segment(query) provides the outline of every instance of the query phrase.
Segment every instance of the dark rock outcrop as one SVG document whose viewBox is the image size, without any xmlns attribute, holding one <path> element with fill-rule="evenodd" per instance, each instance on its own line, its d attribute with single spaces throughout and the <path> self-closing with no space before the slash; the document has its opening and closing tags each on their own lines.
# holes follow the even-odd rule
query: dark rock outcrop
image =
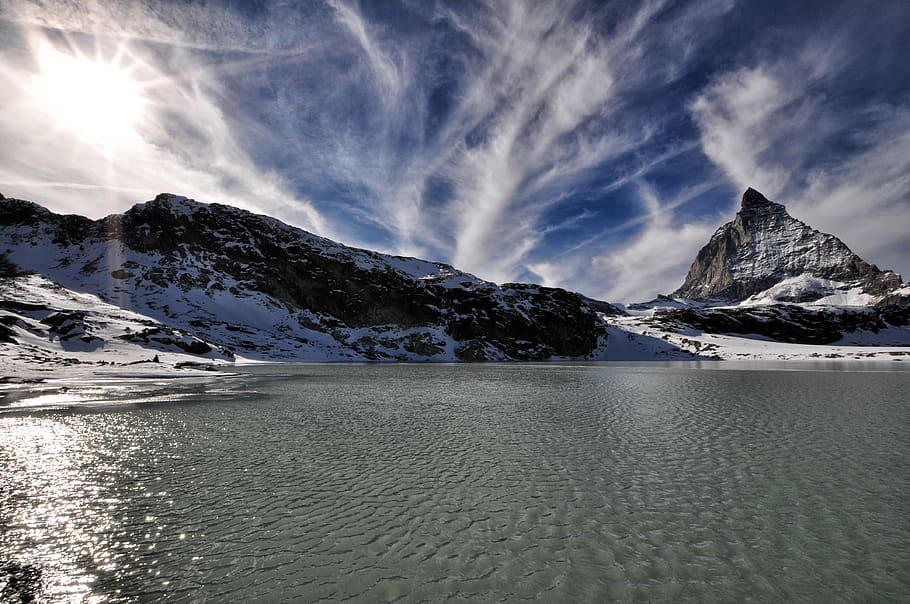
<svg viewBox="0 0 910 604">
<path fill-rule="evenodd" d="M 688 309 L 671 310 L 656 316 L 654 324 L 672 331 L 682 331 L 692 329 L 708 333 L 766 337 L 775 341 L 799 344 L 831 344 L 839 341 L 846 335 L 857 331 L 878 332 L 889 325 L 882 313 L 864 309 L 833 313 L 822 308 L 815 309 L 792 305 L 757 306 L 756 307 Z"/>
<path fill-rule="evenodd" d="M 875 304 L 876 311 L 880 313 L 884 320 L 892 325 L 901 327 L 910 325 L 910 293 L 905 289 L 903 294 L 896 292 L 883 297 L 880 301 Z"/>
</svg>

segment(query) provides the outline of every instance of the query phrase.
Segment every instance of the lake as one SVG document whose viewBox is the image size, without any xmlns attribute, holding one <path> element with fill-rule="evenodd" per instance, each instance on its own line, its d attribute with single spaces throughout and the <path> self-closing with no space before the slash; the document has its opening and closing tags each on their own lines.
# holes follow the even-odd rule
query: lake
<svg viewBox="0 0 910 604">
<path fill-rule="evenodd" d="M 644 364 L 367 365 L 265 365 L 239 369 L 236 377 L 96 382 L 7 393 L 0 406 L 0 599 L 35 593 L 42 601 L 147 602 L 475 601 L 782 602 L 909 601 L 910 585 L 910 371 L 895 364 L 835 365 Z"/>
</svg>

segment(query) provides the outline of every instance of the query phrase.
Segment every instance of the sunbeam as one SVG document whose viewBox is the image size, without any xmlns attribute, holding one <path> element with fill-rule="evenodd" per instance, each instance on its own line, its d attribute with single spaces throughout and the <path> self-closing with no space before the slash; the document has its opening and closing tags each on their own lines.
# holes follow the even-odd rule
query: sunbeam
<svg viewBox="0 0 910 604">
<path fill-rule="evenodd" d="M 143 85 L 135 77 L 136 64 L 121 66 L 123 53 L 118 53 L 112 60 L 99 56 L 93 58 L 61 51 L 47 42 L 40 42 L 35 54 L 38 70 L 29 83 L 28 90 L 36 107 L 50 118 L 60 128 L 72 133 L 84 144 L 99 144 L 112 150 L 135 143 L 138 136 L 136 129 L 146 110 L 148 101 L 143 92 Z"/>
</svg>

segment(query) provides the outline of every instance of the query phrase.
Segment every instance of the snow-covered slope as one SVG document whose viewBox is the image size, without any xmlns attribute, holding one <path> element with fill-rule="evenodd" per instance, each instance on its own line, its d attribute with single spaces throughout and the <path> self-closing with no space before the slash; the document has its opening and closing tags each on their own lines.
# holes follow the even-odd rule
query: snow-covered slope
<svg viewBox="0 0 910 604">
<path fill-rule="evenodd" d="M 849 297 L 864 304 L 882 296 L 901 285 L 901 277 L 890 271 L 883 271 L 861 259 L 835 236 L 819 232 L 789 215 L 783 205 L 770 201 L 751 187 L 743 195 L 740 210 L 734 220 L 720 227 L 705 247 L 700 250 L 683 284 L 672 296 L 683 298 L 727 304 L 746 300 L 774 302 L 814 302 L 842 291 L 857 290 Z M 871 297 L 864 299 L 855 297 L 861 294 Z"/>
<path fill-rule="evenodd" d="M 151 201 L 137 205 L 125 213 L 96 221 L 77 216 L 59 216 L 29 201 L 0 199 L 0 253 L 21 270 L 35 272 L 73 291 L 94 294 L 109 304 L 146 315 L 171 327 L 233 350 L 238 356 L 260 359 L 311 360 L 538 360 L 558 358 L 591 358 L 599 354 L 607 334 L 602 315 L 619 313 L 614 307 L 564 290 L 524 284 L 495 285 L 444 264 L 350 248 L 262 216 L 226 206 L 206 204 L 163 193 Z"/>
<path fill-rule="evenodd" d="M 143 364 L 144 371 L 166 365 L 230 362 L 234 360 L 231 352 L 142 315 L 113 306 L 92 295 L 72 292 L 37 275 L 0 276 L 0 376 L 35 376 L 64 367 L 75 369 L 89 367 L 121 370 Z"/>
<path fill-rule="evenodd" d="M 614 354 L 612 358 L 633 360 L 674 359 L 696 358 L 712 360 L 743 361 L 889 361 L 910 365 L 910 328 L 887 326 L 877 330 L 858 328 L 853 331 L 825 331 L 832 326 L 830 315 L 824 312 L 794 317 L 783 307 L 766 307 L 762 309 L 710 309 L 724 323 L 714 322 L 709 316 L 701 326 L 690 324 L 685 316 L 668 315 L 611 317 L 611 337 L 614 341 L 625 340 L 624 348 L 632 352 L 626 357 Z M 761 333 L 755 334 L 756 325 Z M 823 337 L 828 332 L 832 337 Z"/>
<path fill-rule="evenodd" d="M 866 292 L 860 283 L 847 283 L 820 278 L 807 273 L 801 275 L 785 279 L 766 290 L 753 295 L 741 302 L 739 306 L 754 306 L 787 303 L 798 303 L 809 306 L 842 306 L 863 307 L 872 305 L 882 298 Z"/>
</svg>

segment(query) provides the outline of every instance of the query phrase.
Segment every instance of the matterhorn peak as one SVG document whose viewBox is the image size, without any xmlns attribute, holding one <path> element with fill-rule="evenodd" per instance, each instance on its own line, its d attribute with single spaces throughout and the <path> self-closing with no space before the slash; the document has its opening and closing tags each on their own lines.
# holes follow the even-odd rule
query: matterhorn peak
<svg viewBox="0 0 910 604">
<path fill-rule="evenodd" d="M 741 209 L 747 209 L 774 204 L 775 203 L 769 200 L 760 192 L 750 187 L 742 194 Z"/>
<path fill-rule="evenodd" d="M 767 199 L 762 193 L 750 187 L 742 195 L 740 210 L 739 215 L 747 219 L 778 216 L 782 218 L 785 217 L 789 218 L 784 205 Z"/>
<path fill-rule="evenodd" d="M 760 192 L 750 187 L 743 193 L 740 210 L 732 221 L 722 226 L 698 254 L 682 287 L 672 295 L 686 299 L 740 301 L 760 293 L 784 281 L 806 275 L 816 278 L 853 285 L 870 294 L 881 295 L 900 283 L 900 277 L 889 271 L 882 271 L 862 260 L 835 236 L 820 232 L 789 215 L 783 205 L 769 200 Z"/>
</svg>

